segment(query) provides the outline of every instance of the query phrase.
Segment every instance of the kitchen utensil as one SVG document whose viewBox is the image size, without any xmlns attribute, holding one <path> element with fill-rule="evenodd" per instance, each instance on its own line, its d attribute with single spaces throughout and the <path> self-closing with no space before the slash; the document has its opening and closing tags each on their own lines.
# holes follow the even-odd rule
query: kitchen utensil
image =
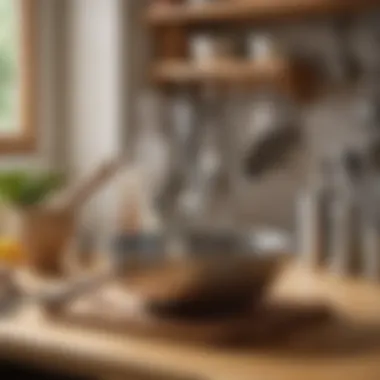
<svg viewBox="0 0 380 380">
<path fill-rule="evenodd" d="M 218 179 L 222 174 L 222 157 L 220 139 L 219 135 L 222 131 L 216 117 L 221 99 L 216 92 L 215 88 L 211 87 L 201 94 L 201 98 L 203 109 L 202 117 L 200 121 L 201 137 L 197 154 L 195 158 L 197 166 L 196 169 L 198 178 L 196 190 L 199 195 L 200 204 L 198 216 L 203 219 L 212 212 L 213 201 L 216 201 L 221 195 L 217 186 Z"/>
<path fill-rule="evenodd" d="M 358 206 L 364 218 L 370 220 L 376 225 L 376 219 L 377 209 L 375 205 L 377 204 L 376 195 L 377 190 L 375 184 L 377 183 L 373 180 L 374 176 L 374 173 L 371 167 L 370 152 L 361 151 L 349 149 L 343 153 L 343 163 L 344 167 L 343 186 L 347 188 L 350 192 Z"/>
<path fill-rule="evenodd" d="M 177 202 L 174 219 L 175 223 L 178 223 L 186 225 L 190 222 L 194 223 L 199 218 L 204 206 L 204 192 L 202 192 L 204 185 L 204 177 L 199 167 L 200 147 L 202 145 L 203 131 L 203 123 L 205 119 L 206 110 L 201 97 L 198 95 L 193 97 L 195 116 L 192 118 L 191 133 L 188 143 L 188 162 L 185 170 L 186 172 L 186 176 L 183 188 Z"/>
<path fill-rule="evenodd" d="M 297 202 L 297 214 L 296 221 L 297 225 L 296 229 L 297 233 L 297 252 L 300 256 L 300 261 L 308 267 L 313 269 L 322 265 L 324 261 L 328 247 L 328 229 L 327 220 L 329 203 L 327 204 L 326 194 L 323 188 L 316 188 L 305 191 L 299 195 Z"/>
<path fill-rule="evenodd" d="M 160 210 L 165 213 L 167 223 L 174 227 L 173 224 L 177 225 L 181 206 L 180 199 L 186 186 L 193 182 L 194 170 L 194 163 L 199 143 L 199 132 L 198 130 L 199 112 L 197 99 L 191 91 L 177 93 L 171 99 L 171 107 L 170 111 L 172 136 L 170 145 L 171 149 L 171 177 L 167 187 L 162 194 L 160 201 Z"/>
<path fill-rule="evenodd" d="M 331 157 L 325 157 L 319 165 L 315 167 L 314 171 L 310 177 L 308 187 L 300 196 L 298 200 L 297 227 L 297 232 L 298 252 L 302 255 L 301 259 L 307 265 L 313 268 L 326 265 L 331 247 L 332 213 L 331 208 L 334 202 L 336 196 L 336 175 L 334 163 Z"/>
<path fill-rule="evenodd" d="M 153 92 L 149 92 L 142 94 L 139 100 L 138 109 L 139 130 L 135 146 L 135 162 L 141 169 L 146 189 L 143 189 L 151 200 L 156 200 L 168 180 L 169 172 L 169 148 L 164 134 L 163 127 L 165 121 L 166 100 L 160 94 Z"/>
<path fill-rule="evenodd" d="M 60 209 L 69 212 L 77 213 L 86 203 L 99 189 L 101 187 L 117 174 L 121 168 L 130 163 L 130 157 L 122 155 L 121 156 L 107 160 L 106 160 L 93 171 L 88 177 L 81 180 L 80 182 L 68 187 L 64 192 L 57 197 L 46 203 L 46 208 Z"/>
<path fill-rule="evenodd" d="M 358 204 L 360 215 L 356 215 L 360 222 L 357 222 L 360 235 L 360 251 L 355 254 L 360 256 L 360 262 L 357 263 L 360 274 L 369 279 L 375 280 L 380 278 L 380 242 L 379 225 L 376 219 L 376 198 L 374 198 L 374 183 L 371 179 L 374 174 L 370 169 L 368 158 L 363 152 L 348 150 L 344 156 L 344 165 L 349 181 L 348 183 L 355 196 L 355 200 Z"/>
<path fill-rule="evenodd" d="M 331 259 L 330 264 L 331 270 L 335 273 L 341 275 L 348 275 L 357 274 L 359 270 L 359 259 L 361 254 L 360 249 L 360 211 L 356 202 L 352 197 L 343 193 L 340 198 L 336 198 L 332 206 L 332 232 L 331 251 L 330 255 Z"/>
<path fill-rule="evenodd" d="M 363 276 L 368 279 L 376 281 L 380 280 L 380 233 L 379 226 L 374 224 L 373 221 L 364 220 L 362 226 L 361 233 L 362 231 L 362 250 L 361 267 Z"/>
<path fill-rule="evenodd" d="M 331 266 L 332 269 L 335 273 L 345 275 L 357 274 L 360 266 L 361 246 L 360 242 L 361 220 L 363 212 L 363 204 L 362 200 L 363 192 L 363 184 L 365 185 L 366 166 L 361 156 L 354 150 L 347 148 L 342 154 L 338 166 L 337 179 L 337 193 L 331 208 L 332 216 Z"/>
<path fill-rule="evenodd" d="M 290 126 L 288 127 L 283 127 L 270 131 L 254 142 L 248 150 L 244 159 L 244 170 L 247 176 L 251 178 L 258 178 L 270 171 L 275 169 L 280 165 L 284 165 L 289 157 L 297 148 L 300 141 L 300 130 L 295 126 Z"/>
<path fill-rule="evenodd" d="M 242 139 L 243 145 L 242 152 L 243 170 L 247 178 L 258 178 L 270 171 L 275 170 L 278 166 L 282 166 L 286 165 L 288 157 L 299 148 L 302 136 L 300 129 L 297 124 L 296 115 L 290 103 L 283 99 L 272 94 L 257 98 L 253 98 L 245 138 L 246 139 Z"/>
</svg>

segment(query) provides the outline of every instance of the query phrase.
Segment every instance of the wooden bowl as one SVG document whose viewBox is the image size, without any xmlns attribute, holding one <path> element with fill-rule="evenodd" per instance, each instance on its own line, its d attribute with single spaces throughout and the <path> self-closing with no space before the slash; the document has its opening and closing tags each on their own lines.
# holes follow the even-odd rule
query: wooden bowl
<svg viewBox="0 0 380 380">
<path fill-rule="evenodd" d="M 208 316 L 212 317 L 232 314 L 243 311 L 256 306 L 262 299 L 266 290 L 282 265 L 285 256 L 262 258 L 237 255 L 235 257 L 191 258 L 174 261 L 166 260 L 149 267 L 134 268 L 125 272 L 121 280 L 128 290 L 143 300 L 148 310 L 157 315 L 189 318 L 199 317 L 203 319 Z"/>
</svg>

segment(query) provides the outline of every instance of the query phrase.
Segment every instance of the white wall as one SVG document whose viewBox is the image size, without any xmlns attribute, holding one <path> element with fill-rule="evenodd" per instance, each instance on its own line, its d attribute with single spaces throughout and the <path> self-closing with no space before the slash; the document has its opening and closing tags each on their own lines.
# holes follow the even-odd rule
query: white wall
<svg viewBox="0 0 380 380">
<path fill-rule="evenodd" d="M 68 114 L 67 121 L 68 127 L 67 146 L 68 146 L 66 163 L 74 180 L 82 178 L 94 170 L 104 159 L 115 156 L 121 149 L 123 145 L 123 114 L 122 110 L 124 77 L 122 63 L 123 45 L 122 34 L 122 0 L 67 0 L 67 70 L 68 86 L 67 84 Z M 110 228 L 114 216 L 115 200 L 114 188 L 110 187 L 104 189 L 88 206 L 85 220 L 97 220 L 99 230 L 105 232 Z"/>
</svg>

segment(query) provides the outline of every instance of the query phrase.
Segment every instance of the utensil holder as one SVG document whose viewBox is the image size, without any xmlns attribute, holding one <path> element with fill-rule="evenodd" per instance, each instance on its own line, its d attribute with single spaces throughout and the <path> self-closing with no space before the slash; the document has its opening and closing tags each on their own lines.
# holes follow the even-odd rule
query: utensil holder
<svg viewBox="0 0 380 380">
<path fill-rule="evenodd" d="M 21 215 L 22 221 L 21 238 L 26 254 L 28 264 L 31 269 L 40 275 L 45 276 L 58 276 L 63 274 L 63 261 L 65 253 L 65 249 L 69 244 L 70 240 L 73 235 L 75 225 L 74 218 L 74 214 L 69 212 L 63 212 L 62 210 L 46 209 L 42 207 L 36 207 L 22 210 Z"/>
</svg>

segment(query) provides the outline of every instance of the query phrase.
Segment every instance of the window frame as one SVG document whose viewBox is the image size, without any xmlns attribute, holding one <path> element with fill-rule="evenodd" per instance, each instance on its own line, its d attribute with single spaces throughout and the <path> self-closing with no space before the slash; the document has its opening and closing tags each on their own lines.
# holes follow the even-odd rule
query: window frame
<svg viewBox="0 0 380 380">
<path fill-rule="evenodd" d="M 36 150 L 37 120 L 38 93 L 37 84 L 37 5 L 38 0 L 20 0 L 20 20 L 21 24 L 20 29 L 20 66 L 21 86 L 20 113 L 21 127 L 20 132 L 12 136 L 0 136 L 0 155 L 8 154 L 27 153 Z"/>
</svg>

